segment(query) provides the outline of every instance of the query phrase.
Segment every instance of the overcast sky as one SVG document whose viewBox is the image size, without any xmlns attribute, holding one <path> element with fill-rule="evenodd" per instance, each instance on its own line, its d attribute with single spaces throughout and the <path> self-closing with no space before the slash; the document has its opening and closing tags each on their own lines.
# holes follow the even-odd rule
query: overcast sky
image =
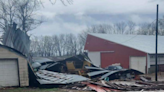
<svg viewBox="0 0 164 92">
<path fill-rule="evenodd" d="M 113 23 L 120 22 L 132 21 L 138 24 L 148 22 L 153 22 L 156 18 L 156 4 L 159 4 L 159 19 L 160 17 L 161 19 L 164 14 L 164 0 L 73 0 L 73 4 L 65 6 L 58 0 L 57 1 L 55 5 L 52 5 L 49 1 L 49 0 L 43 0 L 43 3 L 44 7 L 42 7 L 38 10 L 36 14 L 40 17 L 42 16 L 42 18 L 45 22 L 40 25 L 39 27 L 29 33 L 36 36 L 47 35 L 59 34 L 64 33 L 71 33 L 78 34 L 88 26 L 99 24 L 109 24 Z M 56 0 L 51 0 L 53 2 Z"/>
</svg>

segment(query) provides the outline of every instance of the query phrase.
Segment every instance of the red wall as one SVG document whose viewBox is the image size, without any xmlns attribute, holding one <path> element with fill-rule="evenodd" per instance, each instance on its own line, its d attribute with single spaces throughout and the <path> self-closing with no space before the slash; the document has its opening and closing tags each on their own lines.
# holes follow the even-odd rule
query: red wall
<svg viewBox="0 0 164 92">
<path fill-rule="evenodd" d="M 86 42 L 85 47 L 84 49 L 90 51 L 88 52 L 97 51 L 115 51 L 113 52 L 102 52 L 101 55 L 101 67 L 104 68 L 114 63 L 121 63 L 121 66 L 125 68 L 129 68 L 129 57 L 132 56 L 147 56 L 147 54 L 143 52 L 130 48 L 125 46 L 114 43 L 100 38 L 92 36 L 93 35 L 88 35 L 87 38 Z"/>
</svg>

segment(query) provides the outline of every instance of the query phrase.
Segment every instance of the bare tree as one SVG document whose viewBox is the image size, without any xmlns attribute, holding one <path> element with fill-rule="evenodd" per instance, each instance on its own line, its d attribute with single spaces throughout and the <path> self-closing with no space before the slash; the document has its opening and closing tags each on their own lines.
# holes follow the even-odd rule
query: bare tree
<svg viewBox="0 0 164 92">
<path fill-rule="evenodd" d="M 162 17 L 159 21 L 159 33 L 160 35 L 164 35 L 164 15 L 163 18 Z"/>
<path fill-rule="evenodd" d="M 144 24 L 140 24 L 138 31 L 137 29 L 137 34 L 144 35 L 154 35 L 155 33 L 155 29 L 156 27 L 154 23 L 142 23 Z"/>
<path fill-rule="evenodd" d="M 34 15 L 34 13 L 38 6 L 37 2 L 36 1 L 38 0 L 0 0 L 0 28 L 4 30 L 2 31 L 6 31 L 9 26 L 10 25 L 14 23 L 12 22 L 16 22 L 20 28 L 22 28 L 23 31 L 27 32 L 35 28 L 40 24 L 43 22 L 41 21 L 36 19 Z"/>
<path fill-rule="evenodd" d="M 136 24 L 134 22 L 130 21 L 128 21 L 127 26 L 128 26 L 128 30 L 127 34 L 134 34 L 134 32 Z"/>
<path fill-rule="evenodd" d="M 83 49 L 87 38 L 87 32 L 85 31 L 83 31 L 79 34 L 78 35 L 79 44 L 82 46 L 80 47 L 79 48 Z M 81 54 L 81 51 L 80 52 Z"/>
<path fill-rule="evenodd" d="M 16 10 L 15 6 L 17 6 L 15 4 L 17 3 L 16 0 L 0 0 L 0 28 L 4 31 L 6 31 L 8 27 L 8 26 L 12 24 L 15 18 L 15 14 Z"/>
<path fill-rule="evenodd" d="M 82 44 L 83 47 L 85 44 L 85 43 L 87 36 L 88 33 L 104 33 L 105 34 L 109 33 L 109 34 L 113 33 L 112 29 L 113 29 L 112 25 L 108 24 L 102 24 L 98 25 L 93 25 L 90 27 L 89 27 L 81 32 L 82 33 L 78 34 L 78 38 L 81 45 Z M 82 48 L 81 46 L 80 48 Z"/>
<path fill-rule="evenodd" d="M 72 34 L 68 34 L 67 37 L 67 45 L 70 51 L 69 52 L 70 55 L 76 55 L 77 53 L 77 40 L 76 36 Z"/>
<path fill-rule="evenodd" d="M 117 34 L 124 34 L 126 30 L 127 24 L 124 22 L 120 22 L 115 24 L 114 25 L 117 31 Z"/>
<path fill-rule="evenodd" d="M 52 5 L 56 4 L 57 1 L 61 1 L 63 5 L 67 6 L 65 5 L 69 4 L 73 4 L 73 0 L 49 0 Z M 42 5 L 44 8 L 44 5 L 42 1 L 43 0 L 36 0 L 38 4 Z"/>
<path fill-rule="evenodd" d="M 19 0 L 18 4 L 16 6 L 17 11 L 16 15 L 18 22 L 19 27 L 22 28 L 23 31 L 27 32 L 34 29 L 44 21 L 42 21 L 40 20 L 35 18 L 34 13 L 34 12 L 39 6 L 36 1 L 37 0 Z"/>
</svg>

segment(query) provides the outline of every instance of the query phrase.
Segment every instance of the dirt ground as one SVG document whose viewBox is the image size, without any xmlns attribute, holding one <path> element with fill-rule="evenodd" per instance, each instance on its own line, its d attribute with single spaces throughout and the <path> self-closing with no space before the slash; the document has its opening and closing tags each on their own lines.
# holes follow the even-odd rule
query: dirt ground
<svg viewBox="0 0 164 92">
<path fill-rule="evenodd" d="M 0 92 L 94 92 L 92 91 L 83 91 L 75 90 L 65 89 L 55 88 L 51 88 L 47 89 L 46 87 L 46 89 L 34 88 L 8 88 L 4 89 L 0 89 Z"/>
<path fill-rule="evenodd" d="M 158 81 L 164 81 L 164 72 L 158 72 Z M 150 74 L 147 75 L 145 75 L 151 77 L 151 80 L 154 81 L 155 81 L 155 73 Z"/>
</svg>

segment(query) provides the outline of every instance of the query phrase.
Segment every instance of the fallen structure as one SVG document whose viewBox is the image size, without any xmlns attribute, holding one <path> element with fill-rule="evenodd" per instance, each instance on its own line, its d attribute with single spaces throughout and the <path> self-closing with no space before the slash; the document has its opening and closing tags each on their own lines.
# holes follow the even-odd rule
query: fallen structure
<svg viewBox="0 0 164 92">
<path fill-rule="evenodd" d="M 45 70 L 38 70 L 40 71 L 36 72 L 37 77 L 38 75 L 37 81 L 41 84 L 68 84 L 76 82 L 85 81 L 91 80 L 87 78 L 82 76 L 70 74 L 59 73 Z"/>
<path fill-rule="evenodd" d="M 45 59 L 45 58 L 37 60 L 35 58 L 35 62 L 32 64 L 33 68 L 39 71 L 40 70 L 45 70 L 54 72 L 65 73 L 72 74 L 76 74 L 84 76 L 87 76 L 88 69 L 85 68 L 85 66 L 94 66 L 88 57 L 84 52 L 83 54 L 77 55 L 67 58 L 66 59 L 54 62 L 48 59 Z"/>
<path fill-rule="evenodd" d="M 39 83 L 40 84 L 67 84 L 75 82 L 84 81 L 88 81 L 90 77 L 92 79 L 96 78 L 100 78 L 97 80 L 105 80 L 107 81 L 117 79 L 124 79 L 128 78 L 129 79 L 133 77 L 133 78 L 137 75 L 144 74 L 136 70 L 130 69 L 113 70 L 109 70 L 94 66 L 86 54 L 87 53 L 83 53 L 83 54 L 78 55 L 67 58 L 66 59 L 55 62 L 52 61 L 52 60 L 44 58 L 37 58 L 33 59 L 35 60 L 33 64 L 32 65 L 35 71 L 36 79 Z M 83 77 L 84 76 L 86 77 Z M 89 78 L 86 78 L 87 77 Z"/>
<path fill-rule="evenodd" d="M 39 85 L 54 84 L 68 84 L 78 82 L 91 80 L 88 78 L 82 76 L 87 76 L 87 72 L 88 70 L 84 67 L 87 66 L 93 66 L 89 59 L 86 55 L 87 54 L 81 54 L 59 61 L 55 62 L 49 59 L 43 58 L 36 58 L 32 60 L 34 60 L 32 66 L 34 68 L 30 70 L 32 70 L 31 75 L 33 75 L 32 79 L 37 81 Z"/>
<path fill-rule="evenodd" d="M 116 79 L 120 79 L 124 80 L 128 78 L 129 79 L 133 78 L 137 75 L 139 75 L 144 74 L 142 72 L 132 69 L 128 69 L 114 70 L 110 71 L 112 70 L 109 70 L 97 67 L 91 67 L 87 66 L 84 68 L 91 70 L 91 72 L 87 73 L 89 77 L 94 78 L 95 77 L 99 77 L 102 81 L 103 79 L 107 81 Z"/>
<path fill-rule="evenodd" d="M 132 69 L 124 69 L 114 70 L 110 70 L 106 68 L 102 68 L 94 66 L 90 60 L 85 54 L 80 54 L 82 55 L 77 55 L 72 57 L 66 58 L 66 59 L 55 62 L 47 61 L 43 63 L 40 63 L 40 66 L 37 66 L 38 71 L 33 71 L 35 78 L 39 85 L 62 85 L 64 84 L 63 88 L 81 90 L 86 90 L 90 91 L 93 90 L 99 92 L 121 91 L 147 91 L 152 90 L 150 91 L 157 90 L 164 90 L 164 82 L 152 82 L 150 77 L 141 76 L 143 73 L 139 71 Z M 116 80 L 117 78 L 117 82 Z"/>
</svg>

